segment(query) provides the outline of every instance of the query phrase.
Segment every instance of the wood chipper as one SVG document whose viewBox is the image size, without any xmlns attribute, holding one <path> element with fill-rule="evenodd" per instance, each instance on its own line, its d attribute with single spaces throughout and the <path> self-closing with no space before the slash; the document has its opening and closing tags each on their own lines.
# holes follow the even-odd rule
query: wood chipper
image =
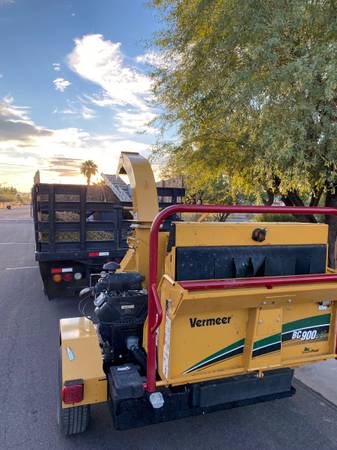
<svg viewBox="0 0 337 450">
<path fill-rule="evenodd" d="M 292 395 L 295 391 L 292 386 L 293 368 L 336 357 L 335 343 L 336 329 L 337 273 L 327 267 L 327 224 L 239 222 L 190 222 L 181 220 L 180 213 L 272 213 L 337 215 L 337 209 L 320 208 L 193 205 L 173 205 L 159 212 L 154 177 L 149 163 L 138 154 L 122 153 L 118 171 L 129 176 L 132 192 L 134 216 L 133 233 L 128 242 L 130 248 L 119 266 L 115 263 L 106 263 L 97 284 L 83 291 L 81 303 L 93 304 L 93 313 L 89 316 L 60 320 L 61 366 L 59 422 L 65 435 L 83 432 L 89 423 L 91 405 L 101 402 L 109 402 L 115 429 L 126 429 Z"/>
</svg>

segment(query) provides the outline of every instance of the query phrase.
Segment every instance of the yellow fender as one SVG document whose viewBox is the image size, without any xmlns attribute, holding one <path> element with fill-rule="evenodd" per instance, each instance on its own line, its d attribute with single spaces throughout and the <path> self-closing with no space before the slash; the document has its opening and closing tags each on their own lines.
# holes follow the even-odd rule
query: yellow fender
<svg viewBox="0 0 337 450">
<path fill-rule="evenodd" d="M 62 408 L 98 403 L 107 401 L 107 379 L 102 367 L 103 363 L 95 327 L 91 321 L 84 317 L 79 317 L 75 318 L 60 319 L 61 368 L 62 387 L 65 382 L 79 379 L 83 380 L 84 386 L 84 397 L 82 402 L 74 404 L 66 404 L 62 402 Z"/>
</svg>

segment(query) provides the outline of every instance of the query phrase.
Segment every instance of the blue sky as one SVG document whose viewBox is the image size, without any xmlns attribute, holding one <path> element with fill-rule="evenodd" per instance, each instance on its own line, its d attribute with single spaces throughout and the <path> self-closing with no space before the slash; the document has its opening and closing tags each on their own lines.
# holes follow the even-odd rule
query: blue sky
<svg viewBox="0 0 337 450">
<path fill-rule="evenodd" d="M 155 114 L 151 96 L 151 81 L 148 74 L 152 67 L 161 63 L 158 54 L 152 50 L 149 43 L 153 34 L 159 27 L 159 20 L 154 10 L 147 7 L 144 0 L 0 0 L 0 184 L 7 183 L 28 191 L 35 170 L 40 169 L 43 182 L 84 182 L 77 175 L 80 162 L 89 158 L 97 161 L 100 171 L 114 172 L 120 150 L 141 151 L 146 155 L 150 145 L 155 142 L 158 134 L 156 128 L 147 125 Z"/>
</svg>

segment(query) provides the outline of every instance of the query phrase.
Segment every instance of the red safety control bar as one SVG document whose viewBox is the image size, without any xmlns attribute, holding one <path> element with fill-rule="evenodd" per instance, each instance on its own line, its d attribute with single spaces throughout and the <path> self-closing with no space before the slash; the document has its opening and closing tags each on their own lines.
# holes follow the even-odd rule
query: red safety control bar
<svg viewBox="0 0 337 450">
<path fill-rule="evenodd" d="M 166 218 L 176 213 L 230 213 L 228 214 L 249 213 L 253 214 L 262 213 L 306 215 L 311 214 L 337 216 L 337 209 L 333 208 L 317 207 L 294 207 L 272 206 L 237 206 L 215 205 L 173 205 L 164 209 L 156 215 L 153 221 L 150 232 L 149 259 L 149 272 L 148 317 L 147 350 L 147 373 L 146 388 L 148 392 L 154 392 L 156 389 L 156 332 L 161 323 L 163 314 L 157 290 L 158 260 L 158 235 L 161 225 Z M 249 287 L 264 286 L 270 288 L 279 285 L 301 284 L 319 282 L 328 282 L 337 281 L 337 275 L 333 274 L 323 274 L 321 275 L 269 277 L 239 279 L 213 280 L 180 282 L 181 286 L 189 290 L 218 289 L 241 287 Z"/>
</svg>

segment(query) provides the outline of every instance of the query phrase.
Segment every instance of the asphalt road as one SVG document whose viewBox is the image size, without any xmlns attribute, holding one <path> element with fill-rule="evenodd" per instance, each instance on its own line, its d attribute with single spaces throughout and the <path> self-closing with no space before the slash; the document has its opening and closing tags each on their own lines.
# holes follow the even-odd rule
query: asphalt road
<svg viewBox="0 0 337 450">
<path fill-rule="evenodd" d="M 33 226 L 29 216 L 29 208 L 9 211 L 0 210 L 0 409 L 0 449 L 91 449 L 191 449 L 270 450 L 279 449 L 318 450 L 337 449 L 337 407 L 304 385 L 295 381 L 297 393 L 294 397 L 211 414 L 123 432 L 113 430 L 107 405 L 100 405 L 93 409 L 93 419 L 89 430 L 84 434 L 69 438 L 62 437 L 57 427 L 56 420 L 58 338 L 58 318 L 77 316 L 77 299 L 63 299 L 50 302 L 43 296 L 40 276 L 33 255 Z"/>
</svg>

